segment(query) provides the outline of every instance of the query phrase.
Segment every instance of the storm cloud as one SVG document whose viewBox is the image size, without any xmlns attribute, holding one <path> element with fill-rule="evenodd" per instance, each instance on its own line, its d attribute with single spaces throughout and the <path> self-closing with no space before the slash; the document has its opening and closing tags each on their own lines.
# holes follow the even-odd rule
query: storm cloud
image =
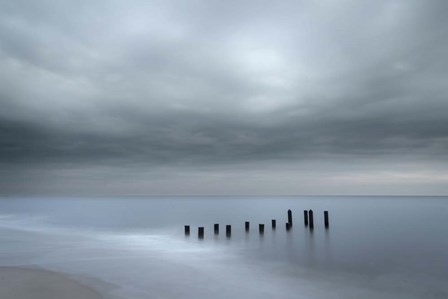
<svg viewBox="0 0 448 299">
<path fill-rule="evenodd" d="M 18 1 L 0 1 L 0 193 L 9 194 L 359 194 L 448 194 L 448 58 L 448 14 L 448 3 L 444 1 L 354 1 L 173 1 Z"/>
</svg>

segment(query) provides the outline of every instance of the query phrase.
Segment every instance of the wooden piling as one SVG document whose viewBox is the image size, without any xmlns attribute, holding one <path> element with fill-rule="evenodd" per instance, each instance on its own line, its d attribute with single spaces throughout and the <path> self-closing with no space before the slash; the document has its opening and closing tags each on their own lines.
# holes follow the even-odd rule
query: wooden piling
<svg viewBox="0 0 448 299">
<path fill-rule="evenodd" d="M 226 235 L 228 238 L 231 237 L 231 225 L 226 225 Z"/>
<path fill-rule="evenodd" d="M 260 234 L 264 234 L 264 224 L 259 224 L 259 232 Z"/>
<path fill-rule="evenodd" d="M 217 235 L 219 234 L 219 224 L 214 224 L 214 234 Z"/>
<path fill-rule="evenodd" d="M 290 223 L 288 222 L 286 222 L 285 225 L 287 231 L 289 231 L 291 227 Z"/>
<path fill-rule="evenodd" d="M 308 226 L 309 222 L 308 219 L 308 211 L 306 210 L 304 210 L 304 225 L 307 226 Z"/>
<path fill-rule="evenodd" d="M 251 222 L 247 221 L 245 223 L 245 231 L 248 232 L 249 232 L 250 228 L 250 223 Z"/>
<path fill-rule="evenodd" d="M 204 237 L 204 227 L 198 227 L 198 237 L 199 239 L 203 239 Z"/>
<path fill-rule="evenodd" d="M 276 220 L 274 219 L 271 220 L 272 225 L 272 229 L 275 230 L 276 228 Z"/>
<path fill-rule="evenodd" d="M 185 228 L 185 235 L 188 236 L 190 235 L 190 226 L 189 225 L 185 225 L 184 230 Z"/>
<path fill-rule="evenodd" d="M 310 229 L 314 229 L 314 222 L 313 215 L 313 211 L 310 209 L 308 213 L 309 219 L 309 227 Z"/>
<path fill-rule="evenodd" d="M 330 228 L 329 227 L 329 220 L 328 211 L 324 211 L 324 224 L 326 229 Z"/>
<path fill-rule="evenodd" d="M 292 211 L 289 209 L 287 213 L 288 213 L 288 224 L 289 222 L 291 227 L 292 225 Z"/>
</svg>

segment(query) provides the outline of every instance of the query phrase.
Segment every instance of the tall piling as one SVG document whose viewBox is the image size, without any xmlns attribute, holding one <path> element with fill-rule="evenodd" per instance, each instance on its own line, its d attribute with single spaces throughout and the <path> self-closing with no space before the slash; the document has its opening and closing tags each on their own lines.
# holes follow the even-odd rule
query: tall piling
<svg viewBox="0 0 448 299">
<path fill-rule="evenodd" d="M 304 225 L 307 226 L 308 226 L 309 222 L 308 219 L 308 211 L 306 210 L 304 210 Z"/>
<path fill-rule="evenodd" d="M 329 218 L 328 211 L 324 211 L 324 224 L 326 229 L 330 228 L 329 227 Z"/>
<path fill-rule="evenodd" d="M 217 235 L 219 234 L 219 224 L 214 224 L 214 234 Z"/>
<path fill-rule="evenodd" d="M 204 227 L 198 227 L 198 237 L 199 239 L 203 239 L 204 237 Z"/>
<path fill-rule="evenodd" d="M 274 231 L 276 228 L 276 220 L 274 219 L 271 220 L 272 228 Z"/>
<path fill-rule="evenodd" d="M 289 209 L 287 213 L 288 215 L 288 224 L 289 222 L 291 227 L 292 225 L 292 211 Z"/>
<path fill-rule="evenodd" d="M 185 225 L 184 228 L 186 237 L 187 236 L 191 235 L 190 234 L 190 226 L 189 225 Z"/>
<path fill-rule="evenodd" d="M 259 224 L 259 232 L 260 234 L 264 234 L 264 224 Z"/>
<path fill-rule="evenodd" d="M 226 225 L 226 235 L 229 239 L 231 236 L 231 225 Z"/>
<path fill-rule="evenodd" d="M 314 222 L 313 215 L 313 211 L 310 209 L 308 213 L 309 219 L 309 227 L 310 229 L 314 229 Z"/>
</svg>

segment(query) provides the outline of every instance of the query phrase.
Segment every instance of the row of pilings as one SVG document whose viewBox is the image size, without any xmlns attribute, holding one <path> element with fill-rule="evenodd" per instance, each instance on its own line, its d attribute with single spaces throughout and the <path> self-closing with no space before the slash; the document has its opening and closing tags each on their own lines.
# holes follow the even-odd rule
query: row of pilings
<svg viewBox="0 0 448 299">
<path fill-rule="evenodd" d="M 310 208 L 310 210 L 303 210 L 304 226 L 313 231 L 314 227 L 314 217 L 313 212 Z M 293 225 L 292 211 L 288 209 L 287 214 L 287 221 L 285 224 L 286 231 L 290 231 Z M 324 225 L 325 229 L 329 229 L 329 216 L 328 211 L 324 211 Z M 231 238 L 232 229 L 231 225 L 225 225 L 225 231 L 226 237 Z M 198 227 L 198 238 L 203 240 L 205 232 L 205 227 Z M 220 225 L 215 223 L 213 227 L 214 229 L 214 234 L 219 236 L 220 230 Z M 264 235 L 265 224 L 259 224 L 258 226 L 260 235 Z M 272 230 L 276 230 L 277 226 L 277 220 L 272 218 L 271 223 Z M 250 222 L 246 220 L 245 225 L 245 232 L 249 234 L 250 228 Z M 186 236 L 190 236 L 190 225 L 185 225 L 184 228 Z"/>
</svg>

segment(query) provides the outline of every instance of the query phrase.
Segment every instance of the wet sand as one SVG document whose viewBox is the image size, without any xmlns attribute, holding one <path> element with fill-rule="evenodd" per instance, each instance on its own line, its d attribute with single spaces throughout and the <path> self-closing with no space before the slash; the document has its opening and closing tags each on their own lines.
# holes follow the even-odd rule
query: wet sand
<svg viewBox="0 0 448 299">
<path fill-rule="evenodd" d="M 43 270 L 11 267 L 0 267 L 0 298 L 5 299 L 105 299 L 100 294 L 91 288 L 80 283 L 60 273 Z"/>
</svg>

